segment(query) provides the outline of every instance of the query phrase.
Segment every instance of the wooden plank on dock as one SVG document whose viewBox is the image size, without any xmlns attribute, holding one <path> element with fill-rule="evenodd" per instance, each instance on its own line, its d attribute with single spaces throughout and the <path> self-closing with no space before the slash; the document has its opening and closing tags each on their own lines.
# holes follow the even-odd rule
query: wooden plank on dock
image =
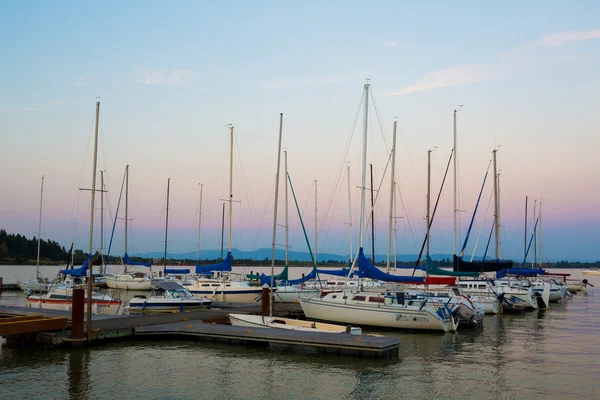
<svg viewBox="0 0 600 400">
<path fill-rule="evenodd" d="M 4 336 L 16 334 L 21 334 L 35 332 L 58 330 L 65 329 L 67 326 L 67 318 L 63 317 L 58 317 L 54 318 L 34 319 L 6 322 L 0 322 L 0 336 Z"/>
</svg>

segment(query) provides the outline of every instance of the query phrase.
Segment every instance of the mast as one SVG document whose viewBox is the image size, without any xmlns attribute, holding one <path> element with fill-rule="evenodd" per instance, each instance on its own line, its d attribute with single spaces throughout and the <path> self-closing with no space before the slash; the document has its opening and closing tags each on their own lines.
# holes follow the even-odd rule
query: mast
<svg viewBox="0 0 600 400">
<path fill-rule="evenodd" d="M 102 274 L 104 269 L 103 246 L 103 222 L 104 216 L 103 218 L 104 206 L 104 172 L 102 169 L 101 174 L 101 205 L 100 212 L 101 210 L 100 223 L 100 254 L 101 260 L 100 273 Z"/>
<path fill-rule="evenodd" d="M 93 159 L 92 178 L 91 199 L 90 218 L 89 253 L 91 258 L 93 247 L 93 228 L 95 205 L 96 179 L 97 159 L 98 133 L 100 102 L 96 101 L 96 119 L 95 124 L 94 147 Z M 91 326 L 92 304 L 92 268 L 93 268 L 91 260 L 90 260 L 87 272 L 87 295 L 88 299 L 87 304 L 87 329 L 88 341 L 91 341 Z"/>
<path fill-rule="evenodd" d="M 527 225 L 528 219 L 527 221 L 528 203 L 528 196 L 526 196 L 525 203 L 525 209 L 524 228 L 524 257 L 526 263 L 527 253 Z"/>
<path fill-rule="evenodd" d="M 540 200 L 539 220 L 539 228 L 540 226 L 539 233 L 539 268 L 542 268 L 542 262 L 543 264 L 542 255 L 542 206 L 542 200 Z"/>
<path fill-rule="evenodd" d="M 284 151 L 285 175 L 285 233 L 285 266 L 288 267 L 289 257 L 289 229 L 288 206 L 288 170 L 287 155 L 287 151 Z"/>
<path fill-rule="evenodd" d="M 373 195 L 374 190 L 373 181 L 373 165 L 371 162 L 369 165 L 370 167 L 370 171 L 371 193 L 371 228 L 372 255 L 373 264 L 375 264 L 375 259 L 374 226 L 374 199 Z"/>
<path fill-rule="evenodd" d="M 395 158 L 397 121 L 395 120 L 393 124 L 393 135 L 391 161 L 391 171 L 390 194 L 389 214 L 388 229 L 388 245 L 387 254 L 386 273 L 390 273 L 390 258 L 392 239 L 393 206 L 395 181 L 394 182 L 395 174 Z"/>
<path fill-rule="evenodd" d="M 271 268 L 270 291 L 269 311 L 269 315 L 271 318 L 273 314 L 274 304 L 274 294 L 273 290 L 274 282 L 275 249 L 276 243 L 277 218 L 278 202 L 279 178 L 281 155 L 281 141 L 282 135 L 283 113 L 280 113 L 279 139 L 278 142 L 277 165 L 275 188 L 274 211 L 273 226 L 272 247 Z"/>
<path fill-rule="evenodd" d="M 315 199 L 314 197 L 315 202 L 314 211 L 315 211 L 314 218 L 314 247 L 315 265 L 317 262 L 317 237 L 318 239 L 317 230 L 318 219 L 317 196 L 317 180 L 314 180 L 315 190 Z"/>
<path fill-rule="evenodd" d="M 501 200 L 500 202 L 501 196 L 501 190 L 500 179 L 501 175 L 499 171 L 497 179 L 498 183 L 498 212 L 497 210 L 498 218 L 498 228 L 499 232 L 498 247 L 498 252 L 500 259 L 503 257 L 502 252 L 502 248 L 503 244 L 501 240 L 501 234 L 500 230 L 501 226 Z"/>
<path fill-rule="evenodd" d="M 430 212 L 431 176 L 431 151 L 430 148 L 427 152 L 427 184 L 426 207 L 426 254 L 429 255 L 430 253 Z"/>
<path fill-rule="evenodd" d="M 172 178 L 168 178 L 167 192 L 166 211 L 165 235 L 164 257 L 164 262 L 163 267 L 166 268 L 167 266 L 167 260 L 168 232 L 168 228 L 169 208 L 170 186 L 170 179 Z"/>
<path fill-rule="evenodd" d="M 37 245 L 37 249 L 36 272 L 36 278 L 40 278 L 39 267 L 40 256 L 41 236 L 41 224 L 42 216 L 43 196 L 44 176 L 42 176 L 41 184 L 40 199 L 39 215 L 38 224 Z"/>
<path fill-rule="evenodd" d="M 535 224 L 535 211 L 537 207 L 537 200 L 533 200 L 533 224 L 534 222 L 533 229 L 533 258 L 531 261 L 531 268 L 535 267 L 535 263 L 537 262 L 537 239 L 536 241 L 537 233 L 537 227 Z"/>
<path fill-rule="evenodd" d="M 229 216 L 228 225 L 228 253 L 231 253 L 231 248 L 232 226 L 232 211 L 233 193 L 232 195 L 233 187 L 233 135 L 234 129 L 233 125 L 230 125 L 230 168 L 229 197 L 229 213 L 228 218 Z"/>
<path fill-rule="evenodd" d="M 200 238 L 201 226 L 202 206 L 202 205 L 203 184 L 199 182 L 200 189 L 199 207 L 198 226 L 198 233 L 197 252 L 196 261 L 199 262 L 200 244 L 201 243 Z"/>
<path fill-rule="evenodd" d="M 496 157 L 497 149 L 493 149 L 493 163 L 494 185 L 494 214 L 495 248 L 495 257 L 497 261 L 499 258 L 499 232 L 500 228 L 499 215 L 499 196 L 498 181 L 499 177 L 497 173 L 497 168 Z"/>
<path fill-rule="evenodd" d="M 126 165 L 126 184 L 125 189 L 126 187 L 125 194 L 125 231 L 124 250 L 125 255 L 128 251 L 128 193 L 129 171 L 129 165 Z"/>
<path fill-rule="evenodd" d="M 350 263 L 352 263 L 353 257 L 352 231 L 352 219 L 351 198 L 350 173 L 350 167 L 348 164 L 347 169 L 348 190 L 349 220 L 348 224 L 349 226 L 349 237 Z"/>
<path fill-rule="evenodd" d="M 454 137 L 453 135 L 454 142 L 453 146 L 454 151 L 453 168 L 454 182 L 453 205 L 453 227 L 454 249 L 453 254 L 456 255 L 457 225 L 457 163 L 457 154 L 458 156 L 457 147 L 457 141 L 456 120 L 456 116 L 457 110 L 455 109 L 453 113 L 453 125 Z"/>
<path fill-rule="evenodd" d="M 361 202 L 359 240 L 359 247 L 363 249 L 363 244 L 364 219 L 365 201 L 366 179 L 367 140 L 368 136 L 367 129 L 368 131 L 368 114 L 369 92 L 369 88 L 370 84 L 366 83 L 364 86 L 364 91 L 363 134 L 363 143 L 362 166 L 361 189 Z"/>
<path fill-rule="evenodd" d="M 221 242 L 221 260 L 223 260 L 223 256 L 224 238 L 224 228 L 225 210 L 225 203 L 222 203 L 222 223 Z"/>
</svg>

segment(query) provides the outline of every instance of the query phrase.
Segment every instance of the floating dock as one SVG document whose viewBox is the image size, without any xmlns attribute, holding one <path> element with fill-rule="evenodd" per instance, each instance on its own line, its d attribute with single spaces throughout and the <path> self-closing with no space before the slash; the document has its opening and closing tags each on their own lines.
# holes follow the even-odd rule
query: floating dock
<svg viewBox="0 0 600 400">
<path fill-rule="evenodd" d="M 226 325 L 229 313 L 259 314 L 261 305 L 247 304 L 215 303 L 215 308 L 201 311 L 178 313 L 143 315 L 123 315 L 117 316 L 93 315 L 91 336 L 92 344 L 99 344 L 108 340 L 119 340 L 137 337 L 164 340 L 174 337 L 216 342 L 247 345 L 262 345 L 270 347 L 282 347 L 308 348 L 320 352 L 360 356 L 391 357 L 397 355 L 400 342 L 398 338 L 363 335 L 353 335 L 299 331 L 269 328 L 251 328 Z M 70 327 L 71 312 L 8 306 L 0 306 L 0 316 L 7 318 L 19 318 L 23 321 L 30 321 L 31 327 L 27 333 L 7 330 L 2 334 L 2 319 L 0 319 L 0 335 L 7 337 L 10 343 L 23 346 L 39 344 L 53 346 L 63 346 L 72 343 Z M 275 314 L 279 316 L 290 316 L 299 314 L 299 304 L 276 304 Z M 44 320 L 51 321 L 59 325 L 35 325 Z"/>
</svg>

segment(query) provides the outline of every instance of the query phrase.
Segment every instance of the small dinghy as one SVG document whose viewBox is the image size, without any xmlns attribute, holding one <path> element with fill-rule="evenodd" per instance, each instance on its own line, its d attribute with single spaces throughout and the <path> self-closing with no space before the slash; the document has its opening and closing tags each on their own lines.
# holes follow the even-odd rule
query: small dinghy
<svg viewBox="0 0 600 400">
<path fill-rule="evenodd" d="M 272 317 L 255 315 L 239 314 L 229 314 L 231 324 L 235 326 L 276 328 L 301 331 L 316 332 L 341 334 L 348 333 L 355 335 L 361 335 L 363 330 L 359 327 L 348 327 L 341 325 L 311 321 L 277 317 Z"/>
<path fill-rule="evenodd" d="M 207 309 L 212 303 L 212 300 L 207 298 L 199 298 L 195 296 L 186 288 L 177 282 L 164 280 L 152 280 L 152 290 L 149 296 L 138 295 L 131 299 L 127 308 L 131 313 L 154 312 L 180 312 Z"/>
</svg>

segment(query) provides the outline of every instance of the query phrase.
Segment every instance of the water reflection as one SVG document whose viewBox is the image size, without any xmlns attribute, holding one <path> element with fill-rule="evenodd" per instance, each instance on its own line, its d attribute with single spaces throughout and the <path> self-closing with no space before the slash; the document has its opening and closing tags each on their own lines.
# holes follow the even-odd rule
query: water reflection
<svg viewBox="0 0 600 400">
<path fill-rule="evenodd" d="M 89 372 L 90 349 L 73 349 L 69 352 L 68 369 L 67 373 L 68 381 L 68 395 L 70 400 L 77 400 L 87 398 L 89 394 L 91 386 Z"/>
</svg>

